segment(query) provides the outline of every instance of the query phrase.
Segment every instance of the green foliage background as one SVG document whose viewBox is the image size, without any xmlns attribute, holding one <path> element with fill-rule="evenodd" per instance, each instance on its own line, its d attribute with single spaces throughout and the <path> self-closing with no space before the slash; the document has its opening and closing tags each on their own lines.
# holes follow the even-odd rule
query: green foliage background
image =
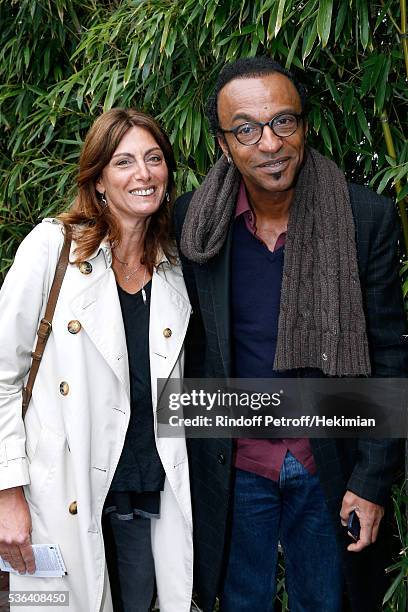
<svg viewBox="0 0 408 612">
<path fill-rule="evenodd" d="M 80 144 L 90 124 L 101 111 L 116 106 L 133 106 L 157 116 L 169 133 L 179 163 L 178 190 L 190 189 L 199 183 L 217 154 L 204 117 L 203 107 L 222 64 L 245 55 L 268 54 L 295 71 L 310 90 L 310 143 L 336 161 L 353 181 L 369 184 L 391 195 L 397 190 L 408 250 L 408 229 L 405 207 L 408 190 L 407 95 L 408 49 L 405 0 L 337 0 L 0 0 L 0 278 L 9 266 L 20 241 L 41 218 L 58 212 L 71 203 Z M 396 590 L 391 601 L 394 610 L 406 609 Z M 408 294 L 408 281 L 404 281 L 404 292 Z"/>
<path fill-rule="evenodd" d="M 296 70 L 311 92 L 310 139 L 313 145 L 336 160 L 353 180 L 365 183 L 376 176 L 375 185 L 382 190 L 395 179 L 402 181 L 402 196 L 407 195 L 406 176 L 408 168 L 407 121 L 407 86 L 401 35 L 401 10 L 399 1 L 329 0 L 0 0 L 0 147 L 0 275 L 9 265 L 18 243 L 38 220 L 68 205 L 71 199 L 80 144 L 90 124 L 99 113 L 114 106 L 135 106 L 158 117 L 170 135 L 179 161 L 179 190 L 193 188 L 205 174 L 215 155 L 215 148 L 203 115 L 203 105 L 220 68 L 225 62 L 241 56 L 269 54 L 288 67 Z M 396 152 L 396 161 L 388 157 L 381 116 L 384 111 L 388 114 Z"/>
</svg>

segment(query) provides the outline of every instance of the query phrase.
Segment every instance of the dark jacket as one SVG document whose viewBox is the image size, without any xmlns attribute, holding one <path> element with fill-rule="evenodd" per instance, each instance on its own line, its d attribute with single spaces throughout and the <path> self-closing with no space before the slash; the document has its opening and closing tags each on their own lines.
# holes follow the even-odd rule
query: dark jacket
<svg viewBox="0 0 408 612">
<path fill-rule="evenodd" d="M 408 352 L 405 340 L 406 324 L 398 275 L 397 245 L 399 234 L 399 224 L 392 202 L 361 186 L 349 185 L 350 195 L 355 224 L 359 272 L 366 318 L 373 376 L 404 377 L 408 369 Z M 194 523 L 195 565 L 195 586 L 204 612 L 211 612 L 222 580 L 225 555 L 228 545 L 229 511 L 231 495 L 232 457 L 232 441 L 216 439 L 190 439 L 188 443 Z M 203 266 L 193 263 L 182 256 L 183 272 L 193 310 L 193 314 L 186 340 L 186 377 L 231 377 L 230 296 L 230 252 L 232 231 L 230 231 L 220 254 Z M 396 472 L 401 465 L 401 444 L 397 440 L 310 439 L 320 479 L 339 537 L 345 545 L 351 543 L 340 526 L 339 514 L 343 496 L 347 489 L 368 500 L 381 505 L 386 505 Z M 379 609 L 384 587 L 384 573 L 386 538 L 379 537 L 378 542 L 359 553 L 344 553 L 344 572 L 352 611 L 371 612 Z M 187 193 L 178 199 L 175 206 L 175 228 L 178 243 L 192 193 Z"/>
</svg>

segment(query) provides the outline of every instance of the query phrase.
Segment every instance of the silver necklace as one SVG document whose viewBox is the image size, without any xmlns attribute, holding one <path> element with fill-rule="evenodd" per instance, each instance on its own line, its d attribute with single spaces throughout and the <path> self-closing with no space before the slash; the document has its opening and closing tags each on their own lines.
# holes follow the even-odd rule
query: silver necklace
<svg viewBox="0 0 408 612">
<path fill-rule="evenodd" d="M 142 262 L 139 263 L 136 267 L 129 269 L 129 264 L 126 262 L 124 262 L 118 258 L 116 254 L 114 252 L 114 256 L 116 259 L 121 265 L 125 282 L 129 282 L 136 274 L 142 266 Z"/>
</svg>

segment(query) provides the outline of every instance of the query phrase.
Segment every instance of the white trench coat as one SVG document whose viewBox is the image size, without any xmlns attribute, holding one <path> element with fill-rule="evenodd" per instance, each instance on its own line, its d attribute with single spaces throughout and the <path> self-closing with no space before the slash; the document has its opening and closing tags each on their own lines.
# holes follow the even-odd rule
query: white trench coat
<svg viewBox="0 0 408 612">
<path fill-rule="evenodd" d="M 71 612 L 107 612 L 113 610 L 106 568 L 101 523 L 102 508 L 122 450 L 130 413 L 129 375 L 126 341 L 109 245 L 104 242 L 88 261 L 92 269 L 86 275 L 77 265 L 69 264 L 55 311 L 53 326 L 35 384 L 24 427 L 21 417 L 21 382 L 26 378 L 39 322 L 43 314 L 63 239 L 61 224 L 52 220 L 45 220 L 31 232 L 21 245 L 0 293 L 0 489 L 23 485 L 32 516 L 32 542 L 39 544 L 60 544 L 68 576 L 46 579 L 11 575 L 11 590 L 69 591 Z M 161 612 L 188 612 L 190 608 L 193 570 L 192 525 L 187 455 L 184 438 L 160 438 L 156 436 L 156 444 L 166 475 L 164 490 L 161 495 L 161 517 L 152 521 L 152 546 Z M 182 378 L 183 344 L 191 310 L 180 269 L 164 260 L 154 269 L 152 281 L 149 337 L 152 398 L 156 433 L 157 378 Z M 69 333 L 69 321 L 79 321 L 81 328 L 77 333 Z M 72 514 L 72 501 L 77 503 L 77 514 Z M 25 610 L 37 611 L 37 607 L 25 606 Z"/>
</svg>

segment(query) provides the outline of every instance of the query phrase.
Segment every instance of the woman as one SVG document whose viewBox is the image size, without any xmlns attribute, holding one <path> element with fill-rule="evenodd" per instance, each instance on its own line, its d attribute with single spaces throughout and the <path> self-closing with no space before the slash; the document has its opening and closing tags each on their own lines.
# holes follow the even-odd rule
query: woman
<svg viewBox="0 0 408 612">
<path fill-rule="evenodd" d="M 101 521 L 104 514 L 109 547 L 118 575 L 119 592 L 113 609 L 147 612 L 153 595 L 155 577 L 161 612 L 189 612 L 192 586 L 192 528 L 187 459 L 184 440 L 156 438 L 157 378 L 182 378 L 183 342 L 191 310 L 180 270 L 174 263 L 169 229 L 175 165 L 171 144 L 154 119 L 134 110 L 113 109 L 99 117 L 88 133 L 80 158 L 78 195 L 72 209 L 55 220 L 45 219 L 22 243 L 0 293 L 0 552 L 17 570 L 34 570 L 31 543 L 60 545 L 68 575 L 50 579 L 11 575 L 11 590 L 69 591 L 69 611 L 94 612 L 113 610 L 106 567 Z M 74 228 L 70 259 L 56 307 L 51 333 L 41 364 L 24 424 L 21 418 L 21 390 L 28 371 L 38 323 L 43 314 L 62 243 L 64 223 Z"/>
</svg>

